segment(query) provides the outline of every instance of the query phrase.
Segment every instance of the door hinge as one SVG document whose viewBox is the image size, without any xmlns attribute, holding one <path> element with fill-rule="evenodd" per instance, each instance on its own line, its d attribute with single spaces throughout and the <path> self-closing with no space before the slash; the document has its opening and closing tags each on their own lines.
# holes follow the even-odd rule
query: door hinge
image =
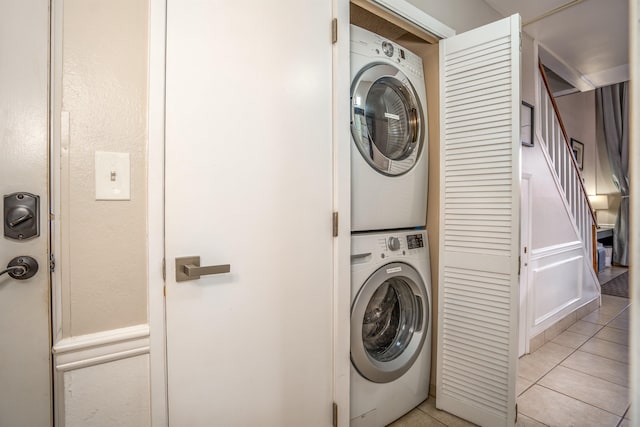
<svg viewBox="0 0 640 427">
<path fill-rule="evenodd" d="M 332 420 L 333 418 L 333 427 L 338 427 L 338 407 L 337 403 L 333 402 L 333 406 L 332 411 L 333 411 L 333 415 Z"/>
<path fill-rule="evenodd" d="M 166 280 L 166 261 L 163 257 L 162 266 L 162 274 L 163 280 Z"/>
<path fill-rule="evenodd" d="M 339 233 L 338 229 L 339 223 L 339 216 L 338 212 L 333 212 L 332 225 L 332 233 L 333 237 L 337 237 Z"/>
<path fill-rule="evenodd" d="M 515 409 L 515 421 L 513 422 L 517 423 L 518 419 L 518 406 L 516 402 Z"/>
<path fill-rule="evenodd" d="M 518 259 L 518 275 L 520 275 L 521 271 L 521 256 L 519 256 Z"/>
<path fill-rule="evenodd" d="M 338 40 L 338 22 L 337 18 L 333 18 L 332 21 L 332 44 L 336 44 Z"/>
<path fill-rule="evenodd" d="M 55 257 L 53 253 L 51 253 L 49 257 L 49 269 L 52 274 L 55 270 Z"/>
</svg>

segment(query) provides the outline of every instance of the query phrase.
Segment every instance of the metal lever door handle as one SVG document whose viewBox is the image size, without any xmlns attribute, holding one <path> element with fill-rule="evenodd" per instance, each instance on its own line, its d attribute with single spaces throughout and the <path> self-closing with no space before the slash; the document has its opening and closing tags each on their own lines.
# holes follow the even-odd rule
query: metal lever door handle
<svg viewBox="0 0 640 427">
<path fill-rule="evenodd" d="M 207 266 L 200 266 L 200 256 L 194 256 L 192 257 L 182 257 L 176 258 L 176 282 L 186 281 L 199 279 L 201 276 L 228 273 L 230 272 L 230 264 Z"/>
<path fill-rule="evenodd" d="M 28 279 L 32 277 L 37 273 L 38 269 L 38 265 L 37 261 L 33 258 L 29 256 L 19 256 L 12 259 L 4 270 L 0 270 L 0 276 L 7 274 L 14 279 L 19 280 L 24 280 Z"/>
<path fill-rule="evenodd" d="M 207 266 L 197 266 L 192 264 L 188 264 L 183 266 L 183 270 L 185 274 L 190 277 L 196 278 L 205 275 L 210 275 L 226 273 L 230 272 L 230 264 Z"/>
<path fill-rule="evenodd" d="M 23 266 L 10 266 L 0 271 L 0 276 L 7 273 L 13 277 L 13 275 L 19 277 L 23 275 L 27 272 L 27 268 Z"/>
</svg>

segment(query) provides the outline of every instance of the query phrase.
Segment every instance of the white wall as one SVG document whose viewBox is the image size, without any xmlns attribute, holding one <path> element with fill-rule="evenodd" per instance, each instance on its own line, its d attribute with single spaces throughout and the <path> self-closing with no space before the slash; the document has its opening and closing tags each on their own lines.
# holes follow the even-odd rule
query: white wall
<svg viewBox="0 0 640 427">
<path fill-rule="evenodd" d="M 587 91 L 559 97 L 555 99 L 557 104 L 569 138 L 574 138 L 584 144 L 583 168 L 582 174 L 583 174 L 585 188 L 588 194 L 596 194 L 596 123 L 595 100 L 595 91 Z"/>
<path fill-rule="evenodd" d="M 599 297 L 596 279 L 592 272 L 590 254 L 586 254 L 568 209 L 554 177 L 555 173 L 545 157 L 544 148 L 537 132 L 534 139 L 534 147 L 522 147 L 522 173 L 529 176 L 530 184 L 530 240 L 528 250 L 528 263 L 526 315 L 528 337 L 532 338 L 580 307 Z M 537 44 L 528 36 L 524 34 L 522 48 L 522 99 L 539 109 L 536 95 L 537 87 L 536 83 L 539 73 L 537 61 Z M 579 123 L 581 115 L 576 114 L 575 122 Z M 541 122 L 536 116 L 536 127 Z"/>
<path fill-rule="evenodd" d="M 611 225 L 615 223 L 620 202 L 619 194 L 613 183 L 606 153 L 600 154 L 597 147 L 596 110 L 596 102 L 595 91 L 588 91 L 555 98 L 569 137 L 576 139 L 584 144 L 583 173 L 585 187 L 588 194 L 609 194 L 609 209 L 597 212 L 599 225 Z"/>
<path fill-rule="evenodd" d="M 578 239 L 571 219 L 556 188 L 551 169 L 544 156 L 541 141 L 536 139 L 533 147 L 522 147 L 522 174 L 530 175 L 532 207 L 531 218 L 531 250 L 541 249 L 574 241 Z M 533 105 L 536 105 L 536 80 L 539 74 L 537 62 L 537 48 L 533 39 L 523 33 L 522 52 L 522 94 L 523 100 Z M 536 117 L 536 125 L 540 121 Z"/>
<path fill-rule="evenodd" d="M 578 240 L 572 221 L 559 194 L 550 169 L 543 154 L 540 140 L 536 139 L 533 147 L 522 147 L 522 173 L 531 175 L 531 195 L 532 201 L 531 224 L 531 250 L 540 249 Z"/>
</svg>

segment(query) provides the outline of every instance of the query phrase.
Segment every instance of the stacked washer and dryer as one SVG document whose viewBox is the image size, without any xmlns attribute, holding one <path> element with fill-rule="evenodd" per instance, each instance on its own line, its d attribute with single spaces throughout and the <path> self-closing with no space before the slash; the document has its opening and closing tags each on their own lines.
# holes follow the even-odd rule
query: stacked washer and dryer
<svg viewBox="0 0 640 427">
<path fill-rule="evenodd" d="M 426 230 L 428 148 L 426 95 L 423 66 L 421 58 L 397 44 L 367 30 L 351 25 L 351 32 L 351 194 L 352 199 L 351 306 L 351 394 L 350 416 L 352 427 L 372 427 L 385 425 L 404 415 L 428 397 L 431 355 L 431 300 L 428 240 Z"/>
</svg>

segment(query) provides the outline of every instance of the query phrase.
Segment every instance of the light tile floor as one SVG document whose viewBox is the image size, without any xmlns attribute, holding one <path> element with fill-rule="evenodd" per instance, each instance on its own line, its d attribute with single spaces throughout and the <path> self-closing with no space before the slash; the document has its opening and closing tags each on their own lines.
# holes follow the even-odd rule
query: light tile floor
<svg viewBox="0 0 640 427">
<path fill-rule="evenodd" d="M 518 419 L 517 426 L 526 427 L 546 426 L 555 427 L 579 426 L 584 427 L 631 427 L 631 419 L 629 414 L 630 396 L 628 380 L 629 372 L 628 343 L 629 317 L 629 299 L 603 295 L 601 307 L 581 319 L 552 341 L 547 343 L 535 352 L 519 359 L 517 385 Z M 468 426 L 475 425 L 435 408 L 435 398 L 430 398 L 414 410 L 392 424 L 391 427 Z"/>
</svg>

